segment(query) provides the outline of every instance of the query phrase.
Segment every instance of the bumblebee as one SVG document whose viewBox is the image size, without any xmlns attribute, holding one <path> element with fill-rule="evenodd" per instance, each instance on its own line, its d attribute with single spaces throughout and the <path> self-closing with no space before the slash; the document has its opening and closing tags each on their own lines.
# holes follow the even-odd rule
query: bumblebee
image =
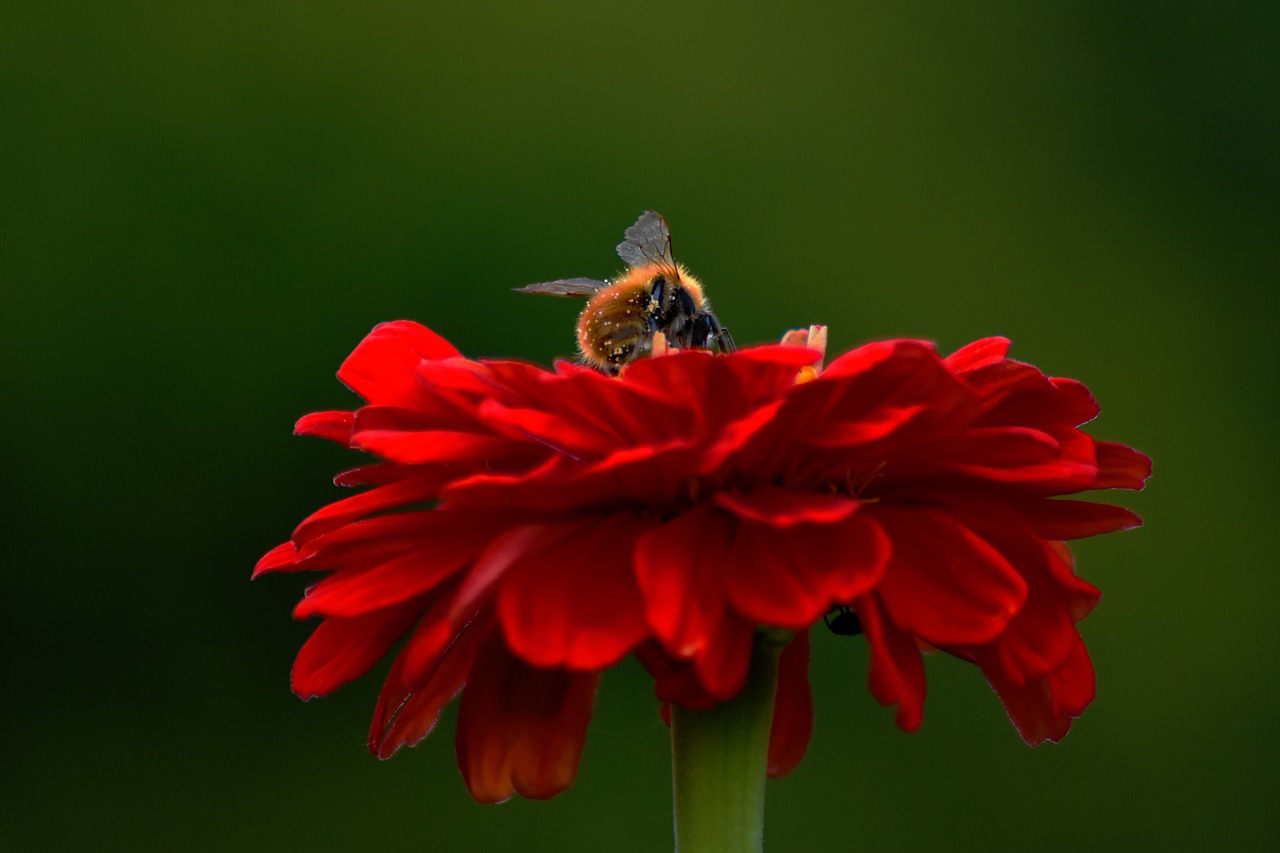
<svg viewBox="0 0 1280 853">
<path fill-rule="evenodd" d="M 672 347 L 709 349 L 728 353 L 735 349 L 733 338 L 711 310 L 701 283 L 673 258 L 669 226 L 660 213 L 646 210 L 624 233 L 624 241 L 616 247 L 617 254 L 630 268 L 612 282 L 585 278 L 562 279 L 514 289 L 518 292 L 565 296 L 583 296 L 589 299 L 577 322 L 578 345 L 582 360 L 611 375 L 619 372 L 626 364 L 651 353 L 659 333 Z"/>
</svg>

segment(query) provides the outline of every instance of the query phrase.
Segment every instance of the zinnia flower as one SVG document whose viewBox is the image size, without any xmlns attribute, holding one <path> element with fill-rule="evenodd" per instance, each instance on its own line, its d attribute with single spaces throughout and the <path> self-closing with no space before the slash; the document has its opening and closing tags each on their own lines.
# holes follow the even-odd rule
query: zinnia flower
<svg viewBox="0 0 1280 853">
<path fill-rule="evenodd" d="M 939 649 L 979 666 L 1028 743 L 1060 739 L 1094 696 L 1094 674 L 1076 625 L 1098 601 L 1099 591 L 1076 576 L 1064 541 L 1136 526 L 1139 518 L 1122 507 L 1057 497 L 1097 489 L 1140 489 L 1151 468 L 1148 458 L 1122 445 L 1095 440 L 1078 428 L 1099 412 L 1086 387 L 1007 358 L 1007 340 L 982 339 L 943 359 L 925 341 L 893 340 L 863 345 L 821 369 L 822 352 L 802 345 L 761 346 L 723 355 L 686 351 L 636 361 L 615 378 L 566 362 L 551 371 L 513 361 L 470 360 L 420 324 L 402 321 L 380 325 L 354 350 L 337 375 L 367 402 L 355 411 L 320 412 L 300 419 L 296 432 L 329 438 L 381 460 L 338 476 L 337 484 L 369 488 L 313 513 L 254 572 L 326 570 L 295 609 L 295 618 L 323 617 L 293 665 L 292 687 L 303 698 L 320 696 L 365 673 L 401 639 L 374 713 L 368 746 L 381 758 L 428 735 L 444 705 L 461 692 L 456 737 L 459 766 L 474 798 L 551 797 L 574 779 L 601 671 L 635 653 L 653 676 L 659 701 L 697 708 L 732 698 L 742 687 L 758 632 L 789 642 L 781 659 L 769 757 L 769 774 L 782 775 L 799 763 L 809 739 L 808 630 L 830 613 L 864 634 L 870 651 L 870 690 L 906 731 L 920 726 L 926 689 L 921 650 Z"/>
</svg>

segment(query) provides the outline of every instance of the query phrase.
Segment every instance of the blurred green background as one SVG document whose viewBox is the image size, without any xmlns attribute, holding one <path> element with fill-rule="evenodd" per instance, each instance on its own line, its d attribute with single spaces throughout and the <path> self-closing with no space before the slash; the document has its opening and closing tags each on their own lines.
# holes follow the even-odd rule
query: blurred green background
<svg viewBox="0 0 1280 853">
<path fill-rule="evenodd" d="M 1062 745 L 1025 748 L 976 669 L 942 655 L 930 658 L 925 726 L 907 737 L 868 694 L 863 642 L 815 634 L 816 736 L 800 770 L 769 788 L 768 850 L 1260 849 L 1277 839 L 1277 567 L 1273 549 L 1278 391 L 1273 352 L 1280 264 L 1280 24 L 1275 3 L 727 3 L 713 4 L 109 3 L 78 5 L 7 3 L 0 12 L 0 384 L 4 397 L 4 742 L 0 762 L 0 848 L 53 849 L 570 851 L 670 849 L 668 746 L 644 674 L 631 662 L 606 676 L 577 785 L 551 802 L 480 807 L 468 799 L 453 762 L 453 712 L 421 747 L 379 763 L 362 746 L 378 677 L 305 705 L 288 691 L 290 659 L 311 628 L 288 618 L 301 578 L 247 579 L 253 562 L 309 511 L 342 495 L 328 477 L 356 461 L 326 443 L 289 436 L 297 415 L 354 403 L 332 372 L 375 322 L 402 317 L 425 321 L 472 355 L 512 355 L 542 362 L 572 352 L 573 303 L 514 296 L 507 288 L 552 277 L 612 275 L 620 231 L 649 206 L 672 220 L 678 255 L 699 275 L 740 343 L 775 339 L 786 327 L 828 323 L 837 352 L 877 336 L 927 336 L 947 350 L 989 333 L 1013 337 L 1016 356 L 1089 383 L 1105 409 L 1093 433 L 1138 446 L 1157 460 L 1149 491 L 1125 499 L 1147 518 L 1147 528 L 1082 544 L 1079 570 L 1106 593 L 1084 630 L 1098 669 L 1099 697 Z"/>
</svg>

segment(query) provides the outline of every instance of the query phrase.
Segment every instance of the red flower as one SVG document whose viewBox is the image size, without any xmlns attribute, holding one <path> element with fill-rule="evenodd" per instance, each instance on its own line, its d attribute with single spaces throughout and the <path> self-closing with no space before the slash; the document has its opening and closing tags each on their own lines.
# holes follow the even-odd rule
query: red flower
<svg viewBox="0 0 1280 853">
<path fill-rule="evenodd" d="M 365 673 L 403 637 L 375 711 L 368 744 L 382 758 L 428 734 L 445 702 L 462 692 L 456 741 L 460 767 L 474 798 L 550 797 L 574 779 L 600 671 L 634 652 L 654 676 L 659 700 L 696 708 L 735 696 L 742 686 L 758 628 L 795 633 L 781 663 L 770 756 L 770 775 L 786 774 L 802 757 L 812 727 L 807 666 L 809 627 L 839 606 L 865 632 L 871 652 L 870 689 L 908 731 L 920 725 L 925 691 L 921 648 L 938 648 L 979 665 L 1028 743 L 1060 739 L 1094 696 L 1093 669 L 1075 626 L 1099 599 L 1098 590 L 1076 577 L 1064 541 L 1138 525 L 1125 508 L 1053 497 L 1092 489 L 1141 488 L 1151 462 L 1128 447 L 1094 440 L 1077 428 L 1099 412 L 1086 387 L 1008 359 L 1004 339 L 980 340 L 943 360 L 928 343 L 900 339 L 861 346 L 820 371 L 820 352 L 797 346 L 763 346 L 721 356 L 686 351 L 634 362 L 616 379 L 564 362 L 553 372 L 516 362 L 467 360 L 439 336 L 412 322 L 378 326 L 343 364 L 338 377 L 368 402 L 354 412 L 322 412 L 302 418 L 296 432 L 327 437 L 383 460 L 338 476 L 336 483 L 372 487 L 313 513 L 255 571 L 331 571 L 307 592 L 294 616 L 324 618 L 294 663 L 293 688 L 303 698 L 322 695 Z"/>
</svg>

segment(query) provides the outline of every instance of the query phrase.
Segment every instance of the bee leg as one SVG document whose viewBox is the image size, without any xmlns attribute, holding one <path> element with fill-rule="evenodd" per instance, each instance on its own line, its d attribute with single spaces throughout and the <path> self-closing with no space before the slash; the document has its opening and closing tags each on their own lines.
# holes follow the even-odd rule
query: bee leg
<svg viewBox="0 0 1280 853">
<path fill-rule="evenodd" d="M 716 331 L 715 321 L 712 315 L 705 313 L 696 317 L 688 327 L 688 334 L 689 344 L 698 348 L 708 348 L 708 342 L 713 339 Z"/>
<path fill-rule="evenodd" d="M 693 344 L 707 349 L 712 341 L 721 353 L 735 352 L 736 348 L 733 339 L 727 328 L 721 326 L 714 314 L 708 312 L 699 316 L 694 325 Z"/>
<path fill-rule="evenodd" d="M 649 302 L 647 306 L 645 323 L 647 332 L 651 335 L 661 329 L 662 309 L 667 287 L 667 279 L 659 274 L 653 281 L 651 286 Z"/>
<path fill-rule="evenodd" d="M 721 326 L 716 322 L 717 330 L 715 334 L 715 338 L 722 352 L 732 352 L 736 351 L 736 345 L 732 336 L 728 328 Z"/>
</svg>

